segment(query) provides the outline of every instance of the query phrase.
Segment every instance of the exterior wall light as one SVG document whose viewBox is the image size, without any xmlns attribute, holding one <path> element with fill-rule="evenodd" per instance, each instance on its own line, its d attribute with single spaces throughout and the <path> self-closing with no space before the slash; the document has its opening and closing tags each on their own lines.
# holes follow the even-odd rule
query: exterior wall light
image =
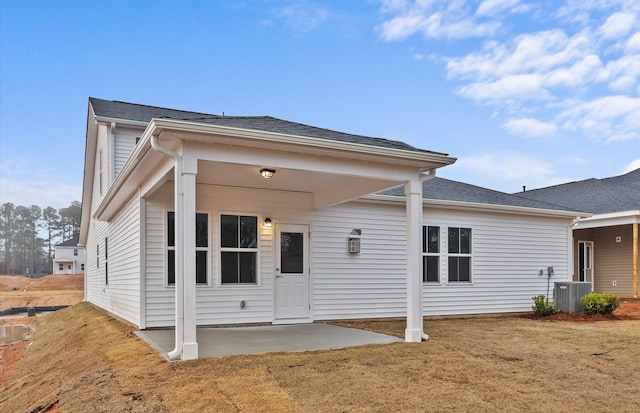
<svg viewBox="0 0 640 413">
<path fill-rule="evenodd" d="M 265 227 L 270 228 L 273 226 L 272 220 L 268 217 L 266 219 L 265 217 L 264 223 Z"/>
<path fill-rule="evenodd" d="M 268 179 L 272 177 L 275 174 L 276 170 L 264 168 L 260 170 L 260 173 L 263 178 Z"/>
</svg>

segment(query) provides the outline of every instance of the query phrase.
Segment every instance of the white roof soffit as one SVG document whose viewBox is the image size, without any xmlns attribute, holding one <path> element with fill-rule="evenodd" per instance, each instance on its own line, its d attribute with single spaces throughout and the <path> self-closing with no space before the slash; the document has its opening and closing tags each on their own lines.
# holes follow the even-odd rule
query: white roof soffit
<svg viewBox="0 0 640 413">
<path fill-rule="evenodd" d="M 573 211 L 567 211 L 537 208 L 506 205 L 446 200 L 425 199 L 423 199 L 423 206 L 440 207 L 450 209 L 467 210 L 471 210 L 487 212 L 501 212 L 527 215 L 550 216 L 573 218 L 579 217 L 584 218 L 592 216 L 588 213 Z M 362 198 L 363 200 L 374 202 L 400 203 L 404 204 L 406 199 L 402 196 L 398 196 L 374 194 Z"/>
<path fill-rule="evenodd" d="M 382 147 L 370 145 L 297 136 L 184 121 L 164 119 L 153 119 L 148 125 L 136 146 L 93 214 L 94 218 L 102 220 L 109 220 L 133 194 L 137 184 L 131 182 L 131 176 L 135 173 L 138 166 L 151 153 L 160 158 L 164 156 L 150 150 L 151 135 L 174 135 L 180 139 L 258 148 L 265 148 L 352 160 L 374 161 L 396 166 L 413 167 L 422 170 L 438 168 L 454 163 L 456 159 L 442 154 Z"/>
</svg>

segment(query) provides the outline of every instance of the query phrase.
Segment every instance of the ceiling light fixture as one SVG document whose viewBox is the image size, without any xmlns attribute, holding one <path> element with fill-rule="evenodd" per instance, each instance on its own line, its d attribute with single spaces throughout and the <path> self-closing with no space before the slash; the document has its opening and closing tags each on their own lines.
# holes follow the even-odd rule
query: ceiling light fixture
<svg viewBox="0 0 640 413">
<path fill-rule="evenodd" d="M 263 178 L 268 179 L 272 177 L 275 174 L 276 170 L 264 168 L 260 170 L 260 173 Z"/>
</svg>

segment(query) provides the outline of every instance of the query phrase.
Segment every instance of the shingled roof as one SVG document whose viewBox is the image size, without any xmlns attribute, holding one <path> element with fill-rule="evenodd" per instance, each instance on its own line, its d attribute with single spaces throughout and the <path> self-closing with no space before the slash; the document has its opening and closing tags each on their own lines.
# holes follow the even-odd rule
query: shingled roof
<svg viewBox="0 0 640 413">
<path fill-rule="evenodd" d="M 623 175 L 601 179 L 594 178 L 518 193 L 517 195 L 521 197 L 539 201 L 552 203 L 595 214 L 600 214 L 636 210 L 640 210 L 640 168 Z"/>
<path fill-rule="evenodd" d="M 226 116 L 187 111 L 116 101 L 112 101 L 93 98 L 89 98 L 89 102 L 96 116 L 100 117 L 145 122 L 149 122 L 154 118 L 180 120 L 253 130 L 271 132 L 289 135 L 315 138 L 368 145 L 386 148 L 397 149 L 416 152 L 430 153 L 447 156 L 446 154 L 419 149 L 402 142 L 374 137 L 370 137 L 340 132 L 283 120 L 268 116 Z"/>
<path fill-rule="evenodd" d="M 65 241 L 61 243 L 54 245 L 57 247 L 74 247 L 78 246 L 79 240 L 79 235 L 77 234 L 75 234 L 72 238 Z"/>
<path fill-rule="evenodd" d="M 576 211 L 576 210 L 555 204 L 526 198 L 468 184 L 442 178 L 436 177 L 423 183 L 423 199 L 452 201 L 494 205 L 508 206 L 563 211 Z M 383 195 L 404 196 L 404 187 L 397 187 L 381 193 Z"/>
</svg>

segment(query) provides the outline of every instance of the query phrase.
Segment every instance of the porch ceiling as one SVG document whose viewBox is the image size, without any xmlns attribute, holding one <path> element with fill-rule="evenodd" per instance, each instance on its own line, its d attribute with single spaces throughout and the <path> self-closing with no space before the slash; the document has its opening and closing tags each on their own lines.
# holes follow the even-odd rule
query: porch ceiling
<svg viewBox="0 0 640 413">
<path fill-rule="evenodd" d="M 336 193 L 340 190 L 342 198 L 351 199 L 399 185 L 399 181 L 361 177 L 356 177 L 340 174 L 285 168 L 269 167 L 277 171 L 272 178 L 266 179 L 261 176 L 260 171 L 264 166 L 260 165 L 239 164 L 199 160 L 198 165 L 198 173 L 196 179 L 196 184 L 216 185 L 247 188 L 299 192 L 317 194 L 324 199 L 329 192 Z"/>
</svg>

